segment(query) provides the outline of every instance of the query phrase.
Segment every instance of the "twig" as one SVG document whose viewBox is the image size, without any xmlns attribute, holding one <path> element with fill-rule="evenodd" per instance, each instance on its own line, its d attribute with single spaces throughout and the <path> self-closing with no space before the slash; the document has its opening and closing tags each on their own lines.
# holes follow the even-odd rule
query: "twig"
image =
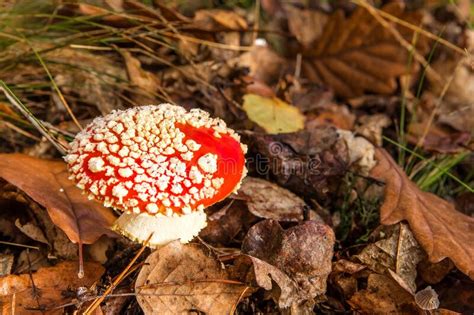
<svg viewBox="0 0 474 315">
<path fill-rule="evenodd" d="M 142 247 L 126 267 L 106 290 L 102 296 L 96 298 L 92 304 L 86 309 L 84 313 L 85 315 L 89 315 L 98 307 L 99 307 L 102 302 L 109 293 L 123 280 L 128 271 L 133 265 L 138 258 L 143 252 L 146 248 L 147 245 L 153 234 L 152 232 L 150 235 L 145 242 L 144 242 Z"/>
<path fill-rule="evenodd" d="M 29 255 L 29 250 L 27 247 L 26 252 L 27 259 L 28 265 L 28 272 L 29 276 L 32 286 L 32 294 L 38 306 L 38 309 L 40 309 L 42 314 L 44 314 L 44 312 L 41 308 L 40 301 L 39 303 L 39 298 L 40 294 L 38 289 L 35 284 L 34 281 L 31 270 L 31 263 Z"/>
<path fill-rule="evenodd" d="M 30 249 L 40 250 L 40 248 L 36 246 L 27 245 L 16 243 L 4 241 L 0 241 L 0 244 L 9 245 L 13 246 L 22 247 Z"/>
</svg>

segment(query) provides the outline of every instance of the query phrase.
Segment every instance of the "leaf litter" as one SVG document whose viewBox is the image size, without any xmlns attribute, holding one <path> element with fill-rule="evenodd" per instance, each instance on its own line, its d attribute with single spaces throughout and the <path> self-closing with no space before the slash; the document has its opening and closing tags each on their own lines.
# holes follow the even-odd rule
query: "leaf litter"
<svg viewBox="0 0 474 315">
<path fill-rule="evenodd" d="M 164 101 L 190 108 L 199 107 L 222 119 L 240 134 L 249 148 L 247 164 L 250 173 L 238 193 L 206 210 L 209 224 L 191 244 L 172 243 L 151 252 L 110 232 L 114 212 L 86 198 L 66 179 L 65 166 L 55 149 L 5 99 L 0 100 L 0 158 L 0 176 L 10 184 L 0 183 L 0 258 L 2 289 L 2 311 L 82 312 L 93 300 L 102 314 L 202 312 L 208 314 L 361 312 L 374 313 L 470 312 L 469 289 L 472 282 L 472 221 L 469 204 L 472 182 L 472 122 L 469 114 L 472 77 L 472 34 L 461 5 L 443 4 L 434 9 L 428 5 L 397 2 L 371 8 L 365 1 L 297 4 L 274 1 L 234 5 L 195 5 L 173 2 L 106 1 L 36 7 L 47 15 L 32 15 L 22 30 L 27 42 L 11 30 L 26 20 L 16 15 L 22 4 L 7 4 L 6 22 L 0 28 L 0 78 L 6 82 L 34 116 L 47 124 L 49 133 L 64 146 L 78 130 L 34 54 L 32 47 L 41 55 L 76 118 L 85 126 L 91 118 L 119 109 Z M 85 278 L 77 279 L 77 247 L 74 243 L 91 244 L 85 246 Z M 124 272 L 116 286 L 109 285 Z M 25 291 L 14 291 L 19 284 Z"/>
</svg>

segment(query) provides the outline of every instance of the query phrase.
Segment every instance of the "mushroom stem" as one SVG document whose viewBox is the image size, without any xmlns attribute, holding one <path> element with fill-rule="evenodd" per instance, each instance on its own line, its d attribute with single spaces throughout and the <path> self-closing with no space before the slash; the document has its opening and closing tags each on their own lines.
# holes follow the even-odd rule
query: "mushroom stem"
<svg viewBox="0 0 474 315">
<path fill-rule="evenodd" d="M 179 240 L 183 243 L 187 243 L 197 236 L 200 230 L 206 227 L 206 214 L 202 211 L 195 211 L 190 214 L 184 215 L 180 215 L 166 216 L 162 214 L 156 214 L 152 215 L 147 213 L 142 213 L 138 214 L 132 213 L 123 213 L 115 222 L 112 229 L 126 236 L 135 241 L 143 243 L 153 231 L 153 235 L 148 243 L 148 247 L 155 248 L 175 240 Z"/>
</svg>

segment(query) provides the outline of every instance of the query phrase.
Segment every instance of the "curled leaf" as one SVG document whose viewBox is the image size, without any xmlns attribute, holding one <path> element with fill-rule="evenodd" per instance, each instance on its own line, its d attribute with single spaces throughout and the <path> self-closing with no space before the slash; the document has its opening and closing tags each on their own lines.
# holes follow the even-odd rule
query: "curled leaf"
<svg viewBox="0 0 474 315">
<path fill-rule="evenodd" d="M 68 177 L 65 162 L 44 160 L 21 154 L 0 154 L 0 177 L 21 189 L 34 200 L 46 208 L 53 223 L 62 229 L 71 241 L 77 243 L 90 244 L 94 242 L 103 234 L 114 235 L 110 228 L 115 219 L 112 211 L 96 202 L 87 199 Z"/>
<path fill-rule="evenodd" d="M 470 277 L 474 279 L 474 234 L 474 218 L 465 215 L 455 210 L 453 205 L 433 194 L 420 190 L 407 176 L 385 150 L 377 149 L 375 154 L 378 164 L 371 171 L 371 176 L 385 182 L 385 199 L 381 209 L 381 223 L 387 225 L 395 224 L 403 220 L 407 220 L 416 239 L 427 253 L 431 262 L 438 262 L 447 257 L 451 259 L 458 269 Z"/>
</svg>

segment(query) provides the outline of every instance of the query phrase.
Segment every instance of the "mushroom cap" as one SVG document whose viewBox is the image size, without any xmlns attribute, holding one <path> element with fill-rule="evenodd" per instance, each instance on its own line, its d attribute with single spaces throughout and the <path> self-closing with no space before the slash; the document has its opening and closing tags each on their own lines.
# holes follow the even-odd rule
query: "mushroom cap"
<svg viewBox="0 0 474 315">
<path fill-rule="evenodd" d="M 75 137 L 65 158 L 71 174 L 70 178 L 93 199 L 101 201 L 105 205 L 130 214 L 160 217 L 177 218 L 197 212 L 225 198 L 237 189 L 246 173 L 245 160 L 246 146 L 240 143 L 240 138 L 234 131 L 226 127 L 225 122 L 217 118 L 211 118 L 208 113 L 198 109 L 187 111 L 182 107 L 168 104 L 137 107 L 122 111 L 114 111 L 103 117 L 98 117 Z M 156 220 L 164 223 L 170 220 Z"/>
</svg>

